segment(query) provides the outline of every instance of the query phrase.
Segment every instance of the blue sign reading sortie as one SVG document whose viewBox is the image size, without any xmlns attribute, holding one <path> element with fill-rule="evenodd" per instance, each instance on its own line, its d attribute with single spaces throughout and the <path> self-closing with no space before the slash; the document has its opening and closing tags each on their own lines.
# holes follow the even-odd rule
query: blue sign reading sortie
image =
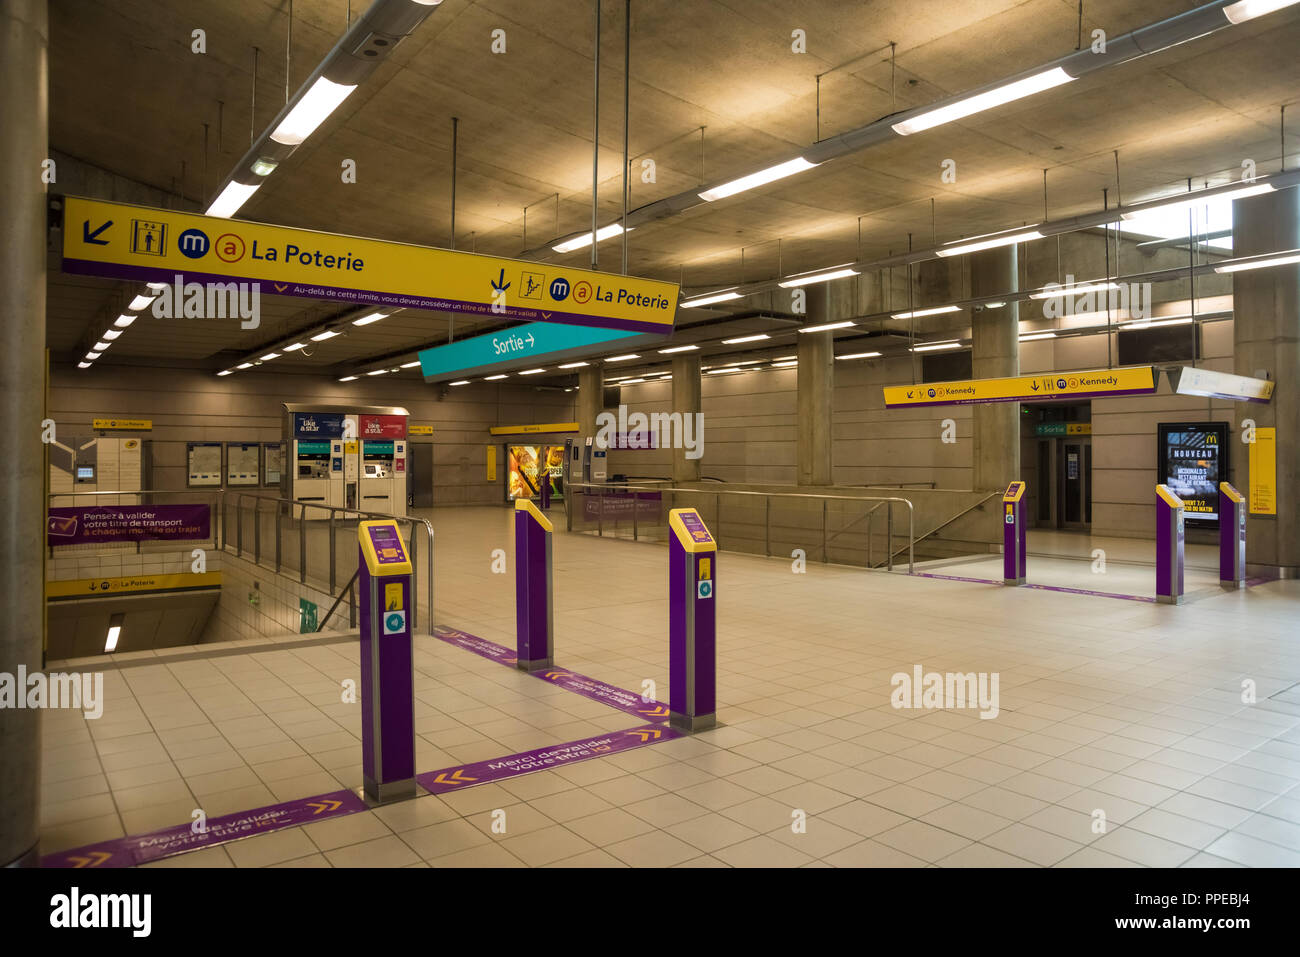
<svg viewBox="0 0 1300 957">
<path fill-rule="evenodd" d="M 559 357 L 567 353 L 580 353 L 594 346 L 630 339 L 649 339 L 642 333 L 545 322 L 523 324 L 494 334 L 482 335 L 419 352 L 422 374 L 427 379 L 443 379 L 478 371 L 487 371 L 513 363 Z M 655 336 L 656 341 L 664 337 Z"/>
</svg>

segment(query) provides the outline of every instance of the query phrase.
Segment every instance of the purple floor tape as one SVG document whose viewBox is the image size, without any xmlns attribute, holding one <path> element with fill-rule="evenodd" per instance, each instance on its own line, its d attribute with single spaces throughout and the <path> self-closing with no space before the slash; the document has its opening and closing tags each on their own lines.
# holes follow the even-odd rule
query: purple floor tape
<svg viewBox="0 0 1300 957">
<path fill-rule="evenodd" d="M 125 837 L 47 855 L 42 860 L 42 868 L 114 868 L 129 867 L 208 847 L 217 846 L 280 829 L 366 810 L 366 803 L 352 791 L 342 790 L 210 819 L 205 833 L 192 833 L 190 822 L 144 834 Z"/>
<path fill-rule="evenodd" d="M 476 762 L 417 775 L 416 781 L 430 793 L 437 794 L 502 780 L 633 749 L 682 737 L 683 733 L 664 725 L 648 724 L 640 727 L 544 747 L 488 760 Z"/>
<path fill-rule="evenodd" d="M 1125 600 L 1155 603 L 1157 598 L 1151 596 L 1138 596 L 1069 587 L 1041 584 L 1027 583 L 1018 587 L 1067 593 L 1096 597 L 1102 597 Z M 946 580 L 984 584 L 1005 587 L 1002 581 L 970 577 L 947 575 L 933 573 L 917 572 L 915 576 Z"/>
<path fill-rule="evenodd" d="M 666 722 L 669 717 L 669 707 L 657 701 L 646 702 L 637 694 L 557 666 L 549 669 L 531 673 L 536 677 L 584 697 L 597 701 L 610 707 L 655 722 Z M 459 630 L 437 626 L 434 637 L 513 668 L 517 659 L 513 650 Z"/>
</svg>

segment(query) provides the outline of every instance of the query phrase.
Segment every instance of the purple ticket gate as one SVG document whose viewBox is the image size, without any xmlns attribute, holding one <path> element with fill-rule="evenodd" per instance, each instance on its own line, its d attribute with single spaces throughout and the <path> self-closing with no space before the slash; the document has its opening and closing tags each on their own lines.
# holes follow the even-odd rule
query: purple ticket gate
<svg viewBox="0 0 1300 957">
<path fill-rule="evenodd" d="M 1223 588 L 1236 589 L 1244 587 L 1246 576 L 1246 537 L 1247 503 L 1243 496 L 1229 483 L 1221 481 L 1219 503 L 1220 553 L 1220 583 Z"/>
<path fill-rule="evenodd" d="M 1157 484 L 1156 557 L 1156 597 L 1160 603 L 1181 604 L 1184 596 L 1184 553 L 1185 537 L 1184 502 L 1166 486 Z"/>
<path fill-rule="evenodd" d="M 696 509 L 672 509 L 669 516 L 670 600 L 670 667 L 669 706 L 671 727 L 692 732 L 716 726 L 716 638 L 715 593 L 717 570 L 716 544 Z"/>
<path fill-rule="evenodd" d="M 1027 519 L 1023 500 L 1026 484 L 1020 481 L 1010 483 L 1003 497 L 1004 535 L 1004 585 L 1013 586 L 1023 585 L 1026 580 L 1026 537 Z"/>
<path fill-rule="evenodd" d="M 517 648 L 516 664 L 519 669 L 530 672 L 552 667 L 554 662 L 553 621 L 552 524 L 530 501 L 521 499 L 515 502 L 515 545 Z"/>
<path fill-rule="evenodd" d="M 411 625 L 414 599 L 411 561 L 395 520 L 359 522 L 359 580 L 361 629 L 360 642 L 363 774 L 364 796 L 369 804 L 383 804 L 416 796 L 413 690 L 413 649 Z"/>
</svg>

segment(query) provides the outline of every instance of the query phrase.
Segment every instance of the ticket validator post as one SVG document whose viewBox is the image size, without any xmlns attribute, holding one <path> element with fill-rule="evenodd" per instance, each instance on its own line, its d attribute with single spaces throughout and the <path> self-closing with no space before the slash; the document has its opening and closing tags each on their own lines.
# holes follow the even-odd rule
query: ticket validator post
<svg viewBox="0 0 1300 957">
<path fill-rule="evenodd" d="M 1026 540 L 1027 518 L 1023 498 L 1026 486 L 1023 481 L 1015 481 L 1009 485 L 1003 497 L 1004 537 L 1004 585 L 1014 586 L 1023 585 L 1026 580 Z"/>
<path fill-rule="evenodd" d="M 1220 583 L 1223 588 L 1236 589 L 1244 587 L 1246 576 L 1246 537 L 1247 503 L 1245 497 L 1228 482 L 1221 482 L 1219 502 L 1220 556 Z"/>
<path fill-rule="evenodd" d="M 515 502 L 515 552 L 517 644 L 516 666 L 521 670 L 532 672 L 552 667 L 554 662 L 553 591 L 552 564 L 552 524 L 530 500 L 520 499 Z"/>
<path fill-rule="evenodd" d="M 670 680 L 669 697 L 670 723 L 674 728 L 693 732 L 716 726 L 716 618 L 717 544 L 695 509 L 672 509 L 669 516 L 670 598 Z"/>
<path fill-rule="evenodd" d="M 1184 555 L 1185 535 L 1184 502 L 1165 485 L 1156 485 L 1157 520 L 1156 525 L 1156 597 L 1160 603 L 1181 604 L 1184 596 Z"/>
</svg>

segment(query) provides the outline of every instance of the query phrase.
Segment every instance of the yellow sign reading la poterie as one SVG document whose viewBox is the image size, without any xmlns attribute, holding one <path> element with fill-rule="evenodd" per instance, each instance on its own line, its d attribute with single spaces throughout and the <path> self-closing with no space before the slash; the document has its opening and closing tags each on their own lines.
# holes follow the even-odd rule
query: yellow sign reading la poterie
<svg viewBox="0 0 1300 957">
<path fill-rule="evenodd" d="M 119 430 L 140 431 L 152 431 L 152 420 L 140 419 L 117 419 L 97 418 L 92 420 L 92 428 L 97 431 Z"/>
<path fill-rule="evenodd" d="M 552 322 L 655 333 L 672 331 L 680 288 L 674 283 L 428 247 L 72 197 L 65 198 L 63 267 L 66 272 L 169 283 L 177 282 L 243 281 L 259 283 L 262 293 L 398 308 L 405 307 L 492 315 L 503 320 Z"/>
<path fill-rule="evenodd" d="M 1156 391 L 1155 367 L 1143 366 L 1110 370 L 1091 370 L 1016 377 L 980 379 L 901 386 L 888 386 L 883 389 L 886 408 L 898 407 L 980 403 L 1143 394 L 1150 394 Z"/>
</svg>

